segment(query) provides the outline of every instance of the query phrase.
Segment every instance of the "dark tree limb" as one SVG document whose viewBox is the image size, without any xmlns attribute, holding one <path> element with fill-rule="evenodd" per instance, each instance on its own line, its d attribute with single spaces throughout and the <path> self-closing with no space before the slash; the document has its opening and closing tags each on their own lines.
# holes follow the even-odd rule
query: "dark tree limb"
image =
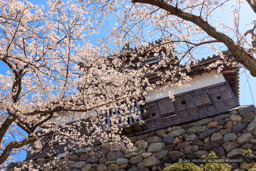
<svg viewBox="0 0 256 171">
<path fill-rule="evenodd" d="M 0 144 L 1 144 L 6 133 L 8 129 L 15 119 L 15 117 L 11 115 L 9 115 L 3 123 L 0 128 Z"/>
<path fill-rule="evenodd" d="M 246 0 L 255 13 L 256 13 L 256 0 Z"/>
<path fill-rule="evenodd" d="M 30 136 L 32 137 L 28 137 L 28 138 L 23 140 L 19 142 L 14 141 L 9 143 L 5 148 L 1 154 L 0 157 L 0 165 L 4 163 L 9 156 L 11 152 L 14 148 L 20 148 L 31 143 L 35 142 L 37 139 L 37 137 L 35 136 Z"/>
<path fill-rule="evenodd" d="M 203 30 L 210 36 L 221 42 L 225 44 L 228 49 L 232 54 L 232 55 L 236 61 L 240 63 L 246 68 L 249 70 L 252 76 L 256 77 L 256 59 L 255 59 L 246 52 L 244 48 L 234 42 L 230 37 L 223 33 L 217 30 L 206 21 L 204 20 L 199 16 L 194 15 L 183 11 L 182 10 L 167 3 L 161 0 L 132 0 L 133 3 L 142 3 L 152 5 L 164 10 L 168 12 L 172 15 L 176 16 L 187 21 L 189 21 L 195 24 Z"/>
</svg>

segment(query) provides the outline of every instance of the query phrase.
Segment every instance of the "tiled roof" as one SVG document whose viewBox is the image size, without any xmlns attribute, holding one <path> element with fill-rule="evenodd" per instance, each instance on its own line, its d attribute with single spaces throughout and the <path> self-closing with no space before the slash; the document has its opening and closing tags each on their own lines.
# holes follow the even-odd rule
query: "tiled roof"
<svg viewBox="0 0 256 171">
<path fill-rule="evenodd" d="M 222 53 L 225 55 L 225 59 L 221 58 L 220 56 L 214 55 L 211 57 L 203 58 L 195 63 L 195 62 L 190 63 L 191 71 L 185 71 L 189 76 L 193 77 L 196 75 L 201 75 L 204 73 L 209 72 L 213 70 L 218 70 L 220 66 L 224 66 L 221 72 L 226 80 L 230 86 L 233 92 L 237 99 L 238 101 L 239 99 L 239 67 L 237 66 L 233 66 L 224 64 L 224 65 L 219 62 L 229 59 L 227 60 L 232 63 L 233 61 L 233 59 L 231 53 L 227 52 Z M 151 75 L 147 75 L 147 76 L 151 81 L 152 82 L 157 80 L 158 76 L 155 74 L 149 74 Z M 165 68 L 163 69 L 167 69 L 169 68 Z M 215 64 L 216 62 L 216 66 Z"/>
<path fill-rule="evenodd" d="M 239 67 L 237 66 L 230 66 L 224 65 L 224 67 L 222 71 L 221 72 L 223 75 L 225 79 L 229 84 L 238 101 L 239 101 Z M 215 66 L 210 68 L 210 70 L 208 67 L 209 65 L 214 63 L 219 60 L 219 61 L 223 61 L 223 60 L 220 56 L 214 55 L 212 57 L 204 58 L 201 60 L 195 65 L 192 64 L 191 69 L 192 67 L 192 71 L 188 74 L 192 76 L 201 74 L 205 72 L 208 72 L 212 70 L 217 70 L 220 65 Z M 224 52 L 225 58 L 229 60 L 229 61 L 233 61 L 233 58 L 230 52 Z"/>
</svg>

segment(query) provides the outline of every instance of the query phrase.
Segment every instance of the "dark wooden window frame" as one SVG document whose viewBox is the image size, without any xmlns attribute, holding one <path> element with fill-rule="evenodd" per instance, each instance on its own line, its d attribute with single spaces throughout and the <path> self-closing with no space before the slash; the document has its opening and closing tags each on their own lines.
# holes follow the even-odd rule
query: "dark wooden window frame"
<svg viewBox="0 0 256 171">
<path fill-rule="evenodd" d="M 175 110 L 168 113 L 162 113 L 159 105 L 161 100 L 167 99 L 172 100 L 167 97 L 159 99 L 149 102 L 142 106 L 143 110 L 143 115 L 145 130 L 149 130 L 156 129 L 164 127 L 176 125 L 207 117 L 223 113 L 229 110 L 234 107 L 239 106 L 239 104 L 235 96 L 227 82 L 223 82 L 217 84 L 197 89 L 179 94 L 175 95 L 175 99 L 172 103 Z M 207 103 L 202 102 L 202 105 L 197 105 L 194 98 L 193 93 L 199 90 L 205 91 L 210 101 Z M 187 102 L 184 98 L 189 96 L 193 105 L 193 108 L 196 114 L 195 113 L 192 117 L 187 107 Z M 180 98 L 181 102 L 184 107 L 184 114 L 188 116 L 184 118 L 181 117 L 181 112 L 177 108 L 177 99 Z M 227 88 L 225 92 L 232 96 L 226 100 L 222 90 L 219 89 L 223 86 Z M 212 89 L 217 90 L 217 94 L 216 99 L 213 99 L 212 93 L 208 92 Z M 150 105 L 155 104 L 156 108 L 159 108 L 153 110 L 158 110 L 158 113 L 150 109 Z M 171 120 L 172 115 L 176 115 L 176 120 Z M 203 114 L 199 114 L 199 108 L 204 111 Z M 207 107 L 211 107 L 213 111 L 208 111 Z M 226 103 L 232 101 L 231 106 Z M 168 120 L 163 124 L 163 119 Z M 149 112 L 145 114 L 145 110 Z M 219 106 L 223 106 L 220 109 Z M 155 115 L 152 114 L 155 113 Z"/>
</svg>

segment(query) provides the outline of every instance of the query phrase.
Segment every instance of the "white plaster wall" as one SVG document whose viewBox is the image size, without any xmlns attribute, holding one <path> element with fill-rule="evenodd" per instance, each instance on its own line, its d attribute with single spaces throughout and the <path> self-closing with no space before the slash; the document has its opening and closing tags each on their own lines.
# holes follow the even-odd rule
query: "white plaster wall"
<svg viewBox="0 0 256 171">
<path fill-rule="evenodd" d="M 187 87 L 179 88 L 174 88 L 174 95 L 183 93 L 189 91 L 190 91 L 204 87 L 205 87 L 220 83 L 225 82 L 225 80 L 222 74 L 220 72 L 220 74 L 215 71 L 211 71 L 210 73 L 205 73 L 200 76 L 200 75 L 195 76 L 189 84 L 191 86 Z M 173 89 L 169 88 L 167 88 L 159 87 L 154 90 L 149 92 L 146 98 L 146 102 L 148 102 L 163 98 L 168 97 L 169 97 L 169 92 Z"/>
<path fill-rule="evenodd" d="M 92 111 L 88 111 L 86 114 L 86 112 L 82 112 L 72 113 L 62 114 L 61 116 L 51 119 L 51 122 L 54 123 L 67 123 L 72 122 L 77 120 L 86 119 L 90 117 L 91 116 L 97 115 L 96 114 L 96 113 Z"/>
<path fill-rule="evenodd" d="M 205 73 L 200 76 L 200 75 L 193 77 L 192 81 L 190 83 L 190 87 L 176 88 L 174 88 L 174 95 L 182 93 L 193 90 L 212 85 L 220 83 L 225 82 L 225 80 L 222 74 L 218 74 L 216 71 L 212 71 L 209 73 Z M 92 112 L 88 112 L 87 114 L 85 113 L 74 113 L 64 114 L 60 117 L 54 118 L 51 120 L 51 122 L 56 123 L 67 123 L 82 119 L 86 119 L 89 116 L 95 114 Z M 169 91 L 171 91 L 171 88 L 167 88 L 163 89 L 162 87 L 159 87 L 154 90 L 155 91 L 148 92 L 148 94 L 146 98 L 146 102 L 148 102 L 167 97 L 169 96 Z"/>
<path fill-rule="evenodd" d="M 90 111 L 86 113 L 84 112 L 71 113 L 61 114 L 60 116 L 50 119 L 49 123 L 59 123 L 64 124 L 79 120 L 83 119 L 87 119 L 89 117 L 96 114 L 94 113 L 96 112 Z M 36 130 L 36 131 L 40 131 L 41 129 L 39 126 Z"/>
</svg>

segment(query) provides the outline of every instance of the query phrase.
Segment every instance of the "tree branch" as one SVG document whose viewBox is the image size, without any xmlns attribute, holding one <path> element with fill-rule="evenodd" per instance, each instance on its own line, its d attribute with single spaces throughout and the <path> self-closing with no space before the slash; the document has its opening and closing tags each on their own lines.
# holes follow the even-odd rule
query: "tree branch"
<svg viewBox="0 0 256 171">
<path fill-rule="evenodd" d="M 9 115 L 1 126 L 0 131 L 0 145 L 2 143 L 4 135 L 5 135 L 8 129 L 15 119 L 15 117 L 11 115 Z"/>
<path fill-rule="evenodd" d="M 246 0 L 255 13 L 256 13 L 256 0 Z"/>
<path fill-rule="evenodd" d="M 163 1 L 159 0 L 132 0 L 133 3 L 142 3 L 156 6 L 166 11 L 171 12 L 169 13 L 187 21 L 189 21 L 197 25 L 209 35 L 219 41 L 225 44 L 226 46 L 232 54 L 232 55 L 236 61 L 241 63 L 243 66 L 249 70 L 252 76 L 256 77 L 256 59 L 255 59 L 248 54 L 242 47 L 237 44 L 229 37 L 225 34 L 217 30 L 207 22 L 200 17 L 183 11 L 178 8 L 171 5 Z"/>
<path fill-rule="evenodd" d="M 9 143 L 5 148 L 0 156 L 0 165 L 4 163 L 9 156 L 11 151 L 12 151 L 13 148 L 19 148 L 34 142 L 38 139 L 37 138 L 36 136 L 32 136 L 19 142 L 14 141 Z"/>
</svg>

